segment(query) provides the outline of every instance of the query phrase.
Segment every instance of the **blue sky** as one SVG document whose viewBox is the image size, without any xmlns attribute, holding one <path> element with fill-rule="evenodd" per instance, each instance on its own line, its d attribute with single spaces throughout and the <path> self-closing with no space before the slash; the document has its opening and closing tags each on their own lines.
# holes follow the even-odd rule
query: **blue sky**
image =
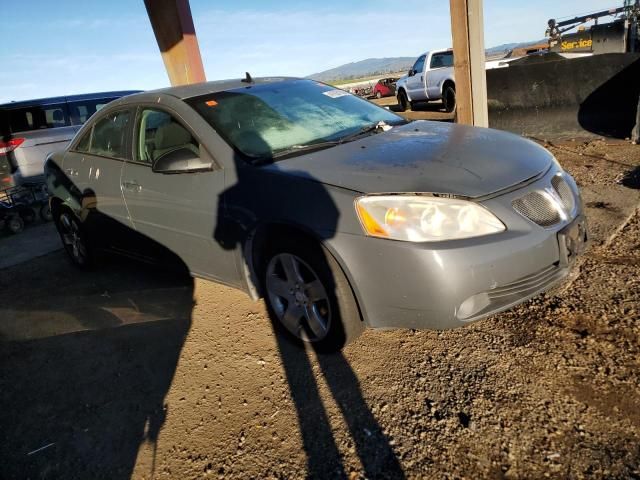
<svg viewBox="0 0 640 480">
<path fill-rule="evenodd" d="M 255 76 L 278 75 L 304 76 L 346 63 L 372 57 L 415 56 L 428 49 L 450 46 L 449 2 L 445 0 L 404 0 L 400 2 L 385 0 L 314 0 L 234 0 L 191 0 L 191 7 L 207 76 L 209 80 L 242 76 L 247 69 Z M 58 95 L 122 89 L 148 89 L 168 86 L 168 80 L 142 0 L 0 0 L 3 21 L 0 30 L 0 102 Z M 533 2 L 506 0 L 485 0 L 485 46 L 543 38 L 547 19 L 586 13 L 622 4 L 622 0 L 537 0 Z"/>
</svg>

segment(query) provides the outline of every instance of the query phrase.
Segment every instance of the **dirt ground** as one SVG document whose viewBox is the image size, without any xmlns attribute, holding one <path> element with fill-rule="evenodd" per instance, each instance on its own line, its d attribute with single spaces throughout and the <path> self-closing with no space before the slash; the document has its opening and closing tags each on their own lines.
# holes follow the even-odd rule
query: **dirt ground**
<svg viewBox="0 0 640 480">
<path fill-rule="evenodd" d="M 593 240 L 574 282 L 558 295 L 542 295 L 513 310 L 455 331 L 368 331 L 341 354 L 319 356 L 294 347 L 274 335 L 263 304 L 226 287 L 123 261 L 112 260 L 90 274 L 73 270 L 60 251 L 0 270 L 0 479 L 301 478 L 524 478 L 640 478 L 640 174 L 640 147 L 599 141 L 548 146 L 582 186 Z"/>
</svg>

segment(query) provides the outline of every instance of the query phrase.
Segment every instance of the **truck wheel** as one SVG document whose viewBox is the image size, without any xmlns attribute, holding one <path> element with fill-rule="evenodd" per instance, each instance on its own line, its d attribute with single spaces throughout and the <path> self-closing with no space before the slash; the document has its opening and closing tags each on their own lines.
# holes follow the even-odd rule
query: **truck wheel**
<svg viewBox="0 0 640 480">
<path fill-rule="evenodd" d="M 447 113 L 451 113 L 455 111 L 456 106 L 456 102 L 455 89 L 450 85 L 444 88 L 443 97 L 444 108 Z"/>
<path fill-rule="evenodd" d="M 398 94 L 397 99 L 398 97 L 398 102 L 399 110 L 402 112 L 406 111 L 410 106 L 406 93 L 402 89 Z"/>
<path fill-rule="evenodd" d="M 266 303 L 275 328 L 298 344 L 311 343 L 316 351 L 327 352 L 340 350 L 343 346 L 357 338 L 364 329 L 356 301 L 347 279 L 336 261 L 326 249 L 315 242 L 297 241 L 293 238 L 279 238 L 268 248 L 262 268 Z"/>
</svg>

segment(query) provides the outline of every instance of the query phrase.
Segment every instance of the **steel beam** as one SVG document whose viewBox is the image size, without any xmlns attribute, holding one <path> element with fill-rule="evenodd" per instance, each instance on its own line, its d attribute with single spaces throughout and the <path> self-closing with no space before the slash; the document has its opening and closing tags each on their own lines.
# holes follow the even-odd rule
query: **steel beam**
<svg viewBox="0 0 640 480">
<path fill-rule="evenodd" d="M 189 0 L 144 0 L 145 6 L 172 86 L 202 82 L 206 81 L 201 55 L 189 4 Z"/>
<path fill-rule="evenodd" d="M 457 109 L 456 116 L 458 123 L 488 127 L 488 115 L 483 22 L 483 0 L 450 0 L 450 9 L 453 43 Z"/>
</svg>

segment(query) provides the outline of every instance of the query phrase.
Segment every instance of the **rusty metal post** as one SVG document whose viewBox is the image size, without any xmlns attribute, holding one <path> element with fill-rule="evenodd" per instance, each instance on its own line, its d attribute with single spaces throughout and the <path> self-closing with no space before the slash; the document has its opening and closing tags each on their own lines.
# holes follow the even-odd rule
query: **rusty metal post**
<svg viewBox="0 0 640 480">
<path fill-rule="evenodd" d="M 488 116 L 483 24 L 483 0 L 450 0 L 450 11 L 453 42 L 457 113 L 457 122 L 465 124 L 488 127 Z"/>
<path fill-rule="evenodd" d="M 202 60 L 189 4 L 189 0 L 144 0 L 145 6 L 172 86 L 196 83 L 206 81 Z"/>
</svg>

